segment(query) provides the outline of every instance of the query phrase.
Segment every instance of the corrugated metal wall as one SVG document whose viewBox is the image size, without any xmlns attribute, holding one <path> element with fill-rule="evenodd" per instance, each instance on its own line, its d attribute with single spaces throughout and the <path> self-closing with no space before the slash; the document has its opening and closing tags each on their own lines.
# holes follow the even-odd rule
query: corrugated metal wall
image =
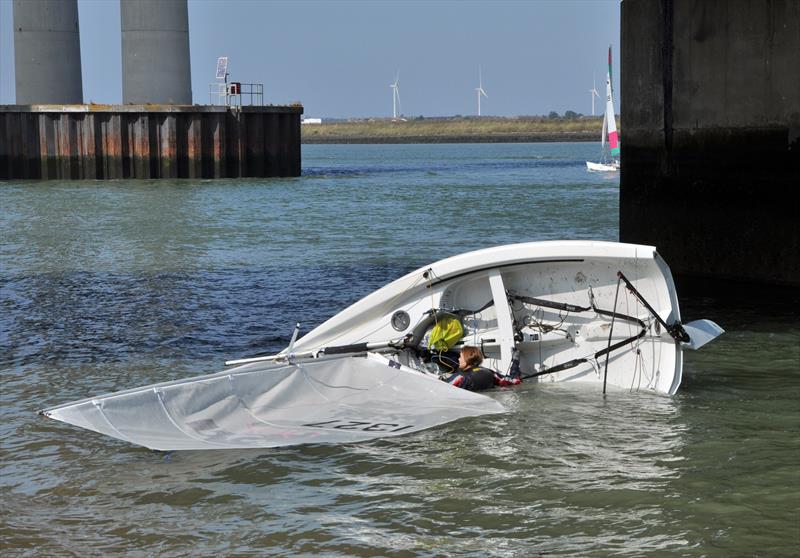
<svg viewBox="0 0 800 558">
<path fill-rule="evenodd" d="M 0 107 L 0 179 L 76 179 L 278 177 L 300 176 L 300 118 L 303 107 L 244 107 L 240 110 L 217 107 L 176 107 L 161 110 L 150 107 L 106 107 L 100 110 L 83 105 L 58 108 L 24 107 Z"/>
</svg>

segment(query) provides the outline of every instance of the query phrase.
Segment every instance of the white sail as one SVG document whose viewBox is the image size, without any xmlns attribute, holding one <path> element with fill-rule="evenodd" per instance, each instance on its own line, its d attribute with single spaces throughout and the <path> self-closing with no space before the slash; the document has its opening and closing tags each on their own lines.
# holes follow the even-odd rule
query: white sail
<svg viewBox="0 0 800 558">
<path fill-rule="evenodd" d="M 305 443 L 346 443 L 411 433 L 465 417 L 504 412 L 503 406 L 489 397 L 453 387 L 431 376 L 420 374 L 378 355 L 371 354 L 366 357 L 331 357 L 294 364 L 262 363 L 248 365 L 217 374 L 153 385 L 58 406 L 42 412 L 45 416 L 155 450 L 190 450 L 276 447 Z"/>
<path fill-rule="evenodd" d="M 601 148 L 604 152 L 606 143 L 607 125 L 607 113 L 604 113 L 604 115 L 601 136 Z"/>
</svg>

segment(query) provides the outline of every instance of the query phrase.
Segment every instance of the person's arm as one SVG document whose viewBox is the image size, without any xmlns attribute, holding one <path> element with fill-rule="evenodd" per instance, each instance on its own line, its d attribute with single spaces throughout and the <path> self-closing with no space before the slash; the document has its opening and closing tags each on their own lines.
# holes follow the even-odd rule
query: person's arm
<svg viewBox="0 0 800 558">
<path fill-rule="evenodd" d="M 456 387 L 463 387 L 465 381 L 465 377 L 461 372 L 452 374 L 448 377 L 441 378 L 446 382 Z"/>
<path fill-rule="evenodd" d="M 519 350 L 514 348 L 509 373 L 506 375 L 502 375 L 498 372 L 495 371 L 494 376 L 495 385 L 500 387 L 522 384 L 520 364 L 520 354 Z"/>
</svg>

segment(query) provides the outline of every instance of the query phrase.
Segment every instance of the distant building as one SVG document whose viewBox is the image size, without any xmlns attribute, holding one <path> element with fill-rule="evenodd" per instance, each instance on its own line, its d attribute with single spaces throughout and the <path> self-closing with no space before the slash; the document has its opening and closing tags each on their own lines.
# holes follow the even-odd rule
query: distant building
<svg viewBox="0 0 800 558">
<path fill-rule="evenodd" d="M 306 118 L 301 121 L 301 124 L 320 124 L 322 123 L 322 119 L 320 118 Z"/>
</svg>

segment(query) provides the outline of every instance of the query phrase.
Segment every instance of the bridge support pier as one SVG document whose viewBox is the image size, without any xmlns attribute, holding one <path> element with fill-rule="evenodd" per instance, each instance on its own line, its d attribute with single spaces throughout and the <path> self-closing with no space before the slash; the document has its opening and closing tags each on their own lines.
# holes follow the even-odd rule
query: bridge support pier
<svg viewBox="0 0 800 558">
<path fill-rule="evenodd" d="M 622 54 L 622 161 L 620 195 L 620 241 L 655 244 L 678 278 L 760 283 L 800 287 L 800 217 L 793 199 L 800 188 L 800 76 L 796 58 L 800 48 L 800 4 L 791 0 L 765 0 L 761 2 L 714 0 L 622 0 Z"/>
</svg>

